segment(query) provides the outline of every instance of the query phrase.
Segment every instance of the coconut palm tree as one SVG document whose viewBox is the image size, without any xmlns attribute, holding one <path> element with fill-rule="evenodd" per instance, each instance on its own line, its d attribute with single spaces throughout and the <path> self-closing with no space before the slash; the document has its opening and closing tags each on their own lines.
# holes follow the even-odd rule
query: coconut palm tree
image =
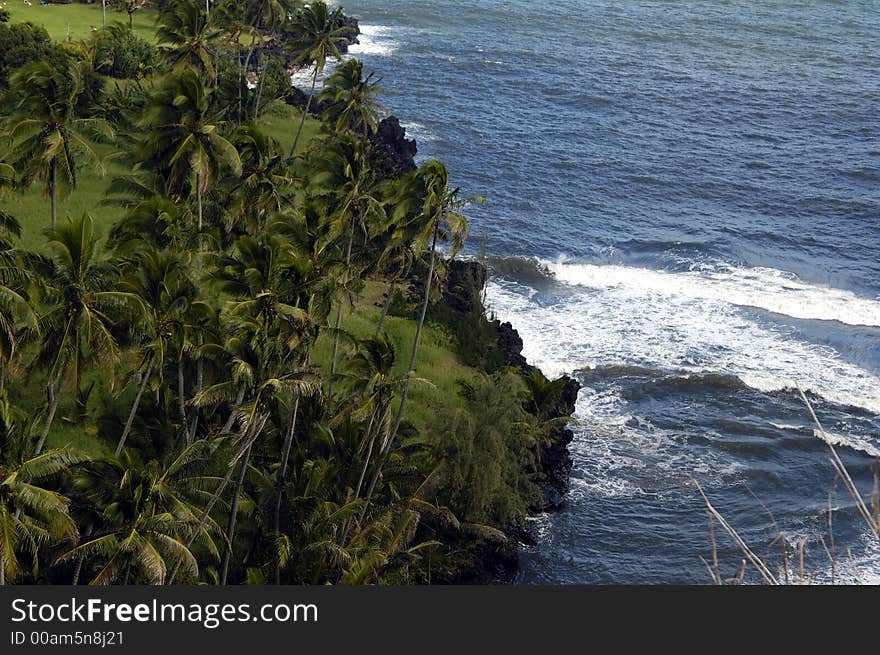
<svg viewBox="0 0 880 655">
<path fill-rule="evenodd" d="M 182 257 L 172 251 L 160 250 L 145 245 L 133 256 L 134 267 L 123 277 L 118 286 L 121 290 L 137 296 L 145 309 L 142 320 L 135 326 L 141 338 L 138 370 L 140 382 L 127 420 L 115 452 L 118 457 L 131 430 L 143 393 L 155 373 L 158 385 L 162 385 L 166 363 L 175 362 L 180 377 L 184 373 L 180 359 L 171 357 L 174 351 L 182 352 L 184 348 L 177 341 L 184 339 L 187 323 L 193 322 L 193 315 L 210 315 L 210 308 L 196 298 L 197 290 L 187 274 L 187 269 Z M 184 406 L 184 384 L 179 381 L 179 406 Z M 181 409 L 182 424 L 186 424 L 186 411 Z"/>
<path fill-rule="evenodd" d="M 0 398 L 5 395 L 5 371 L 17 354 L 20 337 L 20 328 L 26 328 L 35 334 L 38 329 L 37 315 L 31 304 L 27 290 L 33 279 L 24 259 L 31 259 L 26 255 L 15 248 L 12 239 L 21 235 L 21 226 L 13 216 L 0 210 Z"/>
<path fill-rule="evenodd" d="M 100 585 L 132 581 L 158 585 L 165 582 L 169 565 L 180 566 L 192 579 L 198 575 L 198 562 L 183 538 L 199 516 L 198 499 L 215 479 L 210 473 L 211 444 L 200 440 L 186 447 L 169 462 L 153 461 L 142 462 L 129 450 L 124 451 L 121 460 L 100 462 L 90 470 L 86 470 L 74 480 L 74 487 L 87 505 L 101 508 L 101 523 L 90 538 L 63 554 L 57 562 L 94 560 L 95 575 L 89 584 Z M 199 527 L 199 542 L 215 559 L 219 552 L 212 535 L 219 528 L 212 521 Z"/>
<path fill-rule="evenodd" d="M 140 167 L 157 171 L 163 180 L 167 192 L 182 196 L 189 187 L 195 192 L 197 207 L 197 230 L 202 235 L 204 216 L 203 204 L 204 195 L 212 189 L 225 169 L 231 170 L 236 176 L 241 174 L 241 161 L 235 147 L 220 134 L 220 126 L 209 114 L 209 94 L 195 70 L 187 69 L 168 76 L 152 95 L 148 108 L 139 124 L 149 132 L 142 146 Z"/>
<path fill-rule="evenodd" d="M 289 156 L 294 157 L 313 98 L 318 76 L 324 69 L 328 58 L 341 59 L 340 47 L 347 39 L 351 29 L 341 24 L 342 9 L 338 8 L 331 11 L 325 2 L 318 0 L 307 5 L 297 14 L 296 21 L 297 36 L 291 46 L 294 56 L 294 63 L 301 65 L 314 65 L 311 88 Z"/>
<path fill-rule="evenodd" d="M 319 98 L 324 108 L 324 119 L 333 124 L 336 132 L 340 135 L 350 131 L 364 138 L 377 130 L 380 115 L 385 109 L 375 100 L 382 91 L 372 72 L 365 79 L 363 75 L 363 65 L 360 60 L 351 59 L 339 65 L 325 82 Z"/>
<path fill-rule="evenodd" d="M 91 145 L 92 140 L 112 140 L 114 133 L 108 122 L 98 118 L 78 118 L 76 112 L 77 100 L 83 89 L 83 79 L 79 66 L 74 62 L 56 69 L 45 61 L 38 61 L 21 67 L 10 79 L 10 90 L 14 103 L 14 111 L 4 125 L 8 161 L 20 174 L 22 189 L 37 181 L 42 182 L 45 194 L 50 198 L 50 226 L 55 229 L 58 199 L 76 187 L 78 158 L 82 155 L 90 161 L 102 176 L 106 171 L 105 159 L 101 158 Z"/>
<path fill-rule="evenodd" d="M 242 164 L 242 174 L 229 182 L 234 191 L 235 204 L 228 213 L 230 220 L 226 228 L 231 228 L 233 222 L 238 224 L 246 233 L 255 234 L 266 227 L 270 215 L 281 210 L 285 192 L 292 182 L 292 175 L 276 141 L 268 136 L 253 124 L 245 124 L 233 134 L 232 140 L 239 153 Z"/>
<path fill-rule="evenodd" d="M 267 236 L 257 239 L 247 236 L 238 238 L 231 255 L 220 257 L 217 268 L 210 277 L 222 293 L 232 296 L 225 314 L 232 335 L 225 347 L 232 372 L 231 378 L 205 390 L 197 400 L 204 403 L 211 398 L 231 398 L 237 393 L 235 412 L 246 410 L 246 423 L 265 422 L 269 415 L 262 416 L 268 407 L 287 391 L 292 398 L 282 457 L 281 468 L 285 471 L 296 420 L 298 399 L 301 393 L 314 393 L 317 386 L 311 373 L 302 366 L 304 349 L 311 333 L 308 314 L 300 305 L 308 301 L 304 286 L 295 274 L 296 267 L 285 241 L 277 236 Z M 239 481 L 233 496 L 233 508 L 227 533 L 230 545 L 234 536 L 237 507 L 249 461 L 251 445 L 260 433 L 251 432 L 244 447 Z M 228 574 L 231 554 L 231 546 L 227 549 L 222 568 L 221 583 L 225 583 Z M 254 398 L 243 403 L 244 396 Z"/>
<path fill-rule="evenodd" d="M 29 553 L 35 571 L 41 546 L 52 545 L 67 541 L 75 543 L 78 535 L 77 527 L 70 515 L 70 500 L 56 491 L 41 486 L 42 482 L 67 471 L 75 464 L 87 461 L 87 457 L 71 449 L 53 449 L 37 455 L 31 455 L 27 439 L 20 428 L 20 417 L 16 417 L 5 399 L 0 399 L 0 586 L 14 582 L 23 571 L 24 565 L 20 558 L 21 553 Z"/>
<path fill-rule="evenodd" d="M 47 399 L 47 412 L 34 454 L 41 452 L 58 408 L 62 381 L 66 373 L 72 374 L 75 391 L 79 392 L 79 382 L 83 362 L 98 362 L 111 382 L 120 356 L 114 327 L 120 314 L 135 315 L 143 312 L 143 305 L 137 295 L 116 289 L 119 270 L 115 263 L 102 257 L 95 233 L 92 218 L 87 214 L 77 220 L 68 220 L 64 226 L 46 232 L 51 257 L 39 261 L 39 272 L 47 289 L 46 309 L 39 317 L 42 340 L 36 364 L 46 366 L 49 370 L 46 387 Z"/>
<path fill-rule="evenodd" d="M 198 3 L 194 0 L 170 0 L 160 6 L 156 36 L 159 43 L 165 45 L 164 62 L 175 72 L 190 70 L 201 73 L 208 85 L 214 85 L 217 78 L 214 46 L 221 36 L 221 31 L 215 28 L 208 15 L 203 13 Z"/>
<path fill-rule="evenodd" d="M 338 237 L 344 236 L 346 241 L 343 269 L 339 275 L 340 289 L 350 294 L 352 284 L 359 282 L 359 278 L 352 266 L 353 247 L 356 236 L 360 236 L 364 241 L 368 239 L 372 226 L 383 224 L 385 217 L 384 206 L 377 197 L 375 186 L 376 182 L 368 163 L 365 140 L 345 135 L 335 140 L 318 155 L 309 182 L 309 191 L 314 196 L 324 198 L 333 209 L 330 218 L 331 231 Z M 343 302 L 338 303 L 333 333 L 333 342 L 330 371 L 330 395 L 332 396 L 333 377 L 336 371 L 342 309 Z"/>
<path fill-rule="evenodd" d="M 449 190 L 449 178 L 447 168 L 440 162 L 432 160 L 424 164 L 412 180 L 420 189 L 415 195 L 423 195 L 423 202 L 420 216 L 421 228 L 414 243 L 415 253 L 423 253 L 428 249 L 428 262 L 423 299 L 412 347 L 405 381 L 402 388 L 401 397 L 393 426 L 379 453 L 378 463 L 372 477 L 361 514 L 361 520 L 366 512 L 383 464 L 390 454 L 404 415 L 410 386 L 415 368 L 419 344 L 433 285 L 437 243 L 441 240 L 450 244 L 450 255 L 454 256 L 461 248 L 468 235 L 468 222 L 459 210 L 473 202 L 483 202 L 483 197 L 459 198 L 460 188 Z"/>
</svg>

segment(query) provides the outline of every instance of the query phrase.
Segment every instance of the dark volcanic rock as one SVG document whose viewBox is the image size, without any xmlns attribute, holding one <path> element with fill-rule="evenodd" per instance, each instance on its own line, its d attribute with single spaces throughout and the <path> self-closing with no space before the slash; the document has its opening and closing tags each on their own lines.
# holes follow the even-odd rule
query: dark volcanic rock
<svg viewBox="0 0 880 655">
<path fill-rule="evenodd" d="M 370 138 L 372 146 L 372 165 L 375 173 L 379 178 L 398 177 L 417 169 L 414 158 L 417 152 L 417 147 L 415 139 L 407 139 L 405 129 L 401 126 L 398 118 L 394 116 L 388 116 L 379 123 L 377 131 Z"/>
<path fill-rule="evenodd" d="M 538 484 L 543 496 L 543 505 L 539 508 L 544 511 L 558 509 L 564 504 L 566 492 L 569 484 L 572 461 L 568 448 L 573 436 L 570 428 L 566 426 L 555 426 L 552 431 L 550 442 L 542 448 L 541 457 L 542 470 L 544 477 Z M 553 413 L 560 417 L 569 417 L 573 415 L 580 386 L 577 380 L 566 377 L 566 383 L 557 405 Z"/>
<path fill-rule="evenodd" d="M 482 290 L 487 280 L 487 269 L 477 261 L 469 260 L 459 260 L 455 259 L 447 262 L 447 274 L 442 292 L 442 301 L 456 316 L 463 316 L 473 309 L 474 299 L 473 289 Z"/>
</svg>

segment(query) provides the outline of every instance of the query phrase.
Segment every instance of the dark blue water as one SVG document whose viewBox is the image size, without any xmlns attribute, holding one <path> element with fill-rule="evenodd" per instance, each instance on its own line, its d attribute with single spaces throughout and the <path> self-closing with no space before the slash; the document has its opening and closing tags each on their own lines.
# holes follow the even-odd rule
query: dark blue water
<svg viewBox="0 0 880 655">
<path fill-rule="evenodd" d="M 575 0 L 557 3 L 418 0 L 351 0 L 346 9 L 360 17 L 366 38 L 355 53 L 383 78 L 384 101 L 418 140 L 420 157 L 445 160 L 457 185 L 490 201 L 470 214 L 474 243 L 485 237 L 495 273 L 487 293 L 495 313 L 521 330 L 527 357 L 551 375 L 567 372 L 582 380 L 572 485 L 566 509 L 537 519 L 540 543 L 525 553 L 521 582 L 596 583 L 710 582 L 701 558 L 711 556 L 705 508 L 690 479 L 698 479 L 716 506 L 760 555 L 779 530 L 805 545 L 806 571 L 817 581 L 830 581 L 828 509 L 831 498 L 837 581 L 880 581 L 880 548 L 858 519 L 828 460 L 828 446 L 815 430 L 795 387 L 806 388 L 825 427 L 864 494 L 870 492 L 872 463 L 880 453 L 880 5 L 873 1 L 669 2 Z M 741 559 L 730 540 L 719 534 L 722 571 L 732 576 Z M 777 545 L 771 566 L 782 576 Z"/>
</svg>

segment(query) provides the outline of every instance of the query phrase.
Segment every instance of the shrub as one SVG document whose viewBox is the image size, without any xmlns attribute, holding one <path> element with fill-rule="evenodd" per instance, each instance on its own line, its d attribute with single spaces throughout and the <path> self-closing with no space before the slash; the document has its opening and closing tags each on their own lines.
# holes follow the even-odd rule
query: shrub
<svg viewBox="0 0 880 655">
<path fill-rule="evenodd" d="M 437 432 L 437 457 L 442 463 L 442 483 L 438 485 L 437 506 L 447 506 L 461 520 L 505 529 L 521 521 L 540 493 L 533 480 L 536 470 L 534 456 L 536 429 L 534 418 L 523 409 L 529 395 L 524 381 L 512 370 L 504 370 L 492 376 L 481 374 L 473 384 L 462 384 L 462 395 L 465 407 L 452 417 L 445 417 Z"/>
<path fill-rule="evenodd" d="M 154 69 L 157 58 L 157 48 L 145 40 L 139 37 L 129 28 L 117 23 L 100 30 L 95 36 L 96 58 L 96 70 L 106 75 L 124 79 L 139 78 L 148 75 Z"/>
<path fill-rule="evenodd" d="M 48 59 L 58 49 L 53 43 L 45 28 L 29 23 L 22 23 L 8 24 L 0 21 L 0 87 L 8 87 L 9 76 L 16 69 L 26 64 L 42 59 Z"/>
</svg>

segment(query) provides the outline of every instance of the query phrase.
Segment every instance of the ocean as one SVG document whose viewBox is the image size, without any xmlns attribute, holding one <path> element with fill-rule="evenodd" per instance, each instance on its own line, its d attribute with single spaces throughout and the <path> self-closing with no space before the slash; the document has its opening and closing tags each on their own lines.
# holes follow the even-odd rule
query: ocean
<svg viewBox="0 0 880 655">
<path fill-rule="evenodd" d="M 798 549 L 803 548 L 805 577 L 811 582 L 880 583 L 880 545 L 862 522 L 828 459 L 831 440 L 863 495 L 870 495 L 880 444 L 880 7 L 875 1 L 635 1 L 351 0 L 344 8 L 361 20 L 361 44 L 351 51 L 382 78 L 383 103 L 418 141 L 419 159 L 441 158 L 464 193 L 486 195 L 486 206 L 470 209 L 472 256 L 484 246 L 492 273 L 486 296 L 494 314 L 520 331 L 527 359 L 552 377 L 566 372 L 580 380 L 571 487 L 564 510 L 534 518 L 538 545 L 524 547 L 519 583 L 712 583 L 706 564 L 712 553 L 706 506 L 692 482 L 697 479 L 716 508 L 780 579 L 785 578 L 777 533 L 789 540 L 790 580 L 800 579 Z M 716 522 L 715 529 L 722 576 L 737 576 L 743 556 Z M 817 431 L 796 388 L 805 389 L 826 432 Z"/>
</svg>

